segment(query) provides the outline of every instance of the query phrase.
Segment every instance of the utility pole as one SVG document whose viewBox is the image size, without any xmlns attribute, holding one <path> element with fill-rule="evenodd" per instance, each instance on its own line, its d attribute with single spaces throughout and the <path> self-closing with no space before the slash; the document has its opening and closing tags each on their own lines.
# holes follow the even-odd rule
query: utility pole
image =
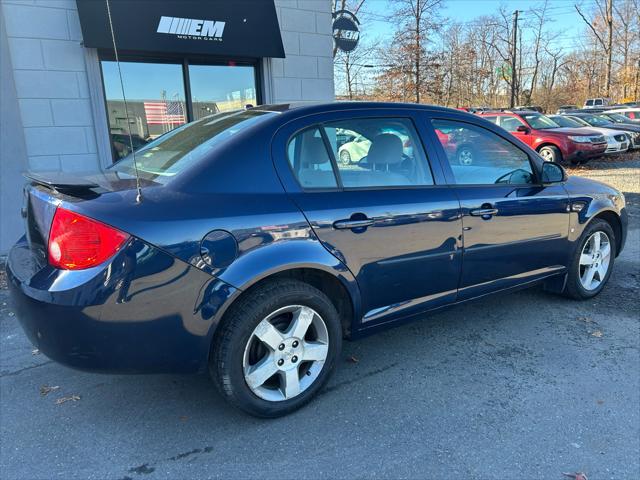
<svg viewBox="0 0 640 480">
<path fill-rule="evenodd" d="M 516 70 L 517 48 L 517 38 L 518 18 L 519 12 L 517 9 L 514 14 L 513 27 L 512 49 L 511 82 L 511 89 L 510 108 L 515 107 L 516 81 Z"/>
</svg>

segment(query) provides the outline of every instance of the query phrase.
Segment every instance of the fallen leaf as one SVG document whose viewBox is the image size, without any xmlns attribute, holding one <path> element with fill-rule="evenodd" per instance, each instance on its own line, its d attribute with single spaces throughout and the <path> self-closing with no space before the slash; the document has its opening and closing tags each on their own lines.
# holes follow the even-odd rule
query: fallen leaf
<svg viewBox="0 0 640 480">
<path fill-rule="evenodd" d="M 598 330 L 597 330 L 593 332 L 592 331 L 591 335 L 599 338 L 603 336 L 603 335 L 602 331 Z"/>
<path fill-rule="evenodd" d="M 360 360 L 356 357 L 352 355 L 353 356 L 350 356 L 347 360 L 352 363 L 358 363 L 359 361 Z"/>
<path fill-rule="evenodd" d="M 604 400 L 597 400 L 597 404 L 600 405 L 604 404 Z"/>
<path fill-rule="evenodd" d="M 53 386 L 43 385 L 40 388 L 40 392 L 41 396 L 45 396 L 52 391 L 58 390 L 61 387 L 57 386 Z"/>
<path fill-rule="evenodd" d="M 188 420 L 188 416 L 181 416 L 179 417 L 180 421 L 185 422 Z"/>
<path fill-rule="evenodd" d="M 56 400 L 54 404 L 59 405 L 69 401 L 74 401 L 72 402 L 78 401 L 80 400 L 80 396 L 76 395 L 72 395 L 68 397 L 62 397 Z"/>
</svg>

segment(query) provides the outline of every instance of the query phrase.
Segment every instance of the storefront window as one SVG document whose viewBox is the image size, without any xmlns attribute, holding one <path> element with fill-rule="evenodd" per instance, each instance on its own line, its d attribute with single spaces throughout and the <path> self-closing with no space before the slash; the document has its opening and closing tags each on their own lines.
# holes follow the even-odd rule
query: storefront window
<svg viewBox="0 0 640 480">
<path fill-rule="evenodd" d="M 132 134 L 133 146 L 136 150 L 157 137 L 187 122 L 185 95 L 182 68 L 182 64 L 154 63 L 120 62 L 127 103 L 129 126 Z M 102 66 L 109 124 L 114 161 L 124 157 L 130 153 L 130 141 L 128 135 L 127 119 L 116 61 L 103 61 Z"/>
<path fill-rule="evenodd" d="M 189 65 L 189 73 L 194 121 L 213 113 L 244 108 L 247 105 L 257 105 L 254 70 L 253 66 L 222 66 L 200 65 Z"/>
<path fill-rule="evenodd" d="M 180 60 L 158 63 L 142 61 L 120 61 L 128 109 L 128 124 L 117 65 L 115 61 L 107 59 L 101 61 L 111 142 L 114 162 L 130 154 L 129 126 L 131 131 L 133 148 L 137 150 L 156 138 L 186 123 L 218 112 L 241 109 L 248 105 L 257 105 L 257 100 L 255 67 L 249 65 L 190 65 Z M 185 79 L 188 75 L 190 89 L 185 88 Z M 186 95 L 190 90 L 191 96 Z"/>
</svg>

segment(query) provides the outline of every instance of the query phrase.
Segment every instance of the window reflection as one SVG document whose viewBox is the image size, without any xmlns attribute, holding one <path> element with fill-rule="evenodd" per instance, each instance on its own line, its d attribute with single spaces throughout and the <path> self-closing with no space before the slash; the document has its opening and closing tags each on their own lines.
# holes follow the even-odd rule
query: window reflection
<svg viewBox="0 0 640 480">
<path fill-rule="evenodd" d="M 219 112 L 244 108 L 247 104 L 257 105 L 256 92 L 256 87 L 254 67 L 250 66 L 220 65 L 216 66 L 208 65 L 189 65 L 189 74 L 194 120 Z"/>
<path fill-rule="evenodd" d="M 135 151 L 154 139 L 186 123 L 187 118 L 182 69 L 181 64 L 126 62 L 120 62 L 127 103 L 128 123 L 116 61 L 102 61 L 102 67 L 109 125 L 114 161 L 127 156 L 131 151 L 131 143 Z M 132 135 L 131 142 L 129 136 L 129 127 Z"/>
</svg>

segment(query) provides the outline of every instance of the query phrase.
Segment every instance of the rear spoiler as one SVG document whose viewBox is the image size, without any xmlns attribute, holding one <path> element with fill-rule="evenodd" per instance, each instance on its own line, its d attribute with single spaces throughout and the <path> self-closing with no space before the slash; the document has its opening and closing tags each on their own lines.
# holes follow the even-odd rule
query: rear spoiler
<svg viewBox="0 0 640 480">
<path fill-rule="evenodd" d="M 23 175 L 33 183 L 46 187 L 59 193 L 82 197 L 91 196 L 96 196 L 100 193 L 94 190 L 102 187 L 97 183 L 93 182 L 85 177 L 58 172 L 38 173 L 28 172 Z"/>
</svg>

